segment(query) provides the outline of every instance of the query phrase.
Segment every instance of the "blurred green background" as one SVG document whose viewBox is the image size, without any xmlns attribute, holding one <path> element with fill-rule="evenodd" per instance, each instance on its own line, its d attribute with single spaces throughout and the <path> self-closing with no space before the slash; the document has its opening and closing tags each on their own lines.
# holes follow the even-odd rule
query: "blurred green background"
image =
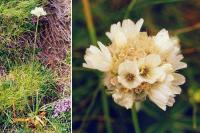
<svg viewBox="0 0 200 133">
<path fill-rule="evenodd" d="M 188 63 L 188 68 L 178 72 L 186 76 L 186 82 L 182 87 L 182 93 L 176 97 L 176 102 L 172 108 L 168 108 L 166 112 L 162 111 L 158 107 L 148 100 L 142 103 L 138 114 L 139 122 L 142 133 L 191 133 L 200 132 L 200 109 L 199 105 L 200 101 L 200 22 L 200 0 L 119 0 L 73 0 L 73 49 L 73 132 L 87 132 L 96 133 L 94 132 L 123 133 L 131 133 L 135 131 L 131 117 L 131 110 L 127 110 L 115 104 L 111 97 L 105 94 L 105 89 L 101 81 L 103 74 L 95 70 L 90 70 L 82 67 L 82 63 L 84 62 L 83 56 L 86 50 L 91 44 L 96 45 L 96 39 L 105 44 L 110 43 L 104 33 L 110 30 L 110 25 L 119 21 L 121 21 L 125 18 L 129 18 L 136 21 L 140 18 L 144 18 L 144 24 L 141 31 L 147 31 L 150 35 L 154 35 L 163 28 L 166 28 L 169 32 L 171 36 L 178 36 L 180 40 L 182 52 L 184 56 L 184 61 Z M 91 11 L 92 20 L 91 18 L 84 14 Z"/>
</svg>

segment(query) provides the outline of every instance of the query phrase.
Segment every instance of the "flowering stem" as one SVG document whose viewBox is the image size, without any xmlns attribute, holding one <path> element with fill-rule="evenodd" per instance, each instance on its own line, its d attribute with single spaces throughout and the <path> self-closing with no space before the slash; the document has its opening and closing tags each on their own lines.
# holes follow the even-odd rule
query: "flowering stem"
<svg viewBox="0 0 200 133">
<path fill-rule="evenodd" d="M 38 28 L 39 22 L 39 17 L 37 17 L 37 21 L 36 25 L 35 34 L 33 47 L 32 60 L 32 66 L 31 71 L 32 77 L 30 83 L 31 81 L 31 86 L 32 84 L 32 80 L 34 76 L 33 73 L 34 64 L 35 60 L 35 53 L 36 49 L 37 37 Z M 37 94 L 37 98 L 36 101 L 37 99 L 36 104 L 39 104 L 38 103 L 38 91 L 36 92 Z M 34 111 L 34 107 L 36 110 L 39 108 L 37 106 L 39 105 L 36 105 L 36 109 L 34 106 L 33 104 L 33 109 Z M 37 112 L 38 111 L 34 112 L 37 113 Z"/>
<path fill-rule="evenodd" d="M 102 90 L 102 100 L 103 106 L 104 116 L 106 121 L 106 125 L 107 129 L 106 127 L 108 133 L 112 133 L 112 129 L 111 122 L 109 115 L 109 111 L 107 97 L 103 89 Z"/>
<path fill-rule="evenodd" d="M 97 40 L 96 42 L 97 39 L 96 38 L 96 32 L 94 26 L 92 17 L 90 8 L 90 4 L 88 0 L 82 0 L 84 13 L 85 14 L 86 22 L 90 37 L 93 44 L 96 44 Z"/>
<path fill-rule="evenodd" d="M 36 45 L 37 41 L 37 35 L 39 22 L 39 17 L 37 17 L 37 21 L 36 25 L 35 36 L 34 40 L 33 49 L 32 61 L 34 62 L 35 58 Z"/>
<path fill-rule="evenodd" d="M 125 16 L 124 18 L 128 18 L 132 9 L 136 3 L 137 0 L 132 0 L 129 5 L 126 11 Z"/>
<path fill-rule="evenodd" d="M 133 124 L 135 131 L 135 133 L 141 133 L 138 120 L 136 109 L 135 105 L 133 105 L 132 110 L 132 118 Z"/>
<path fill-rule="evenodd" d="M 197 122 L 196 115 L 197 111 L 197 107 L 194 103 L 193 108 L 193 128 L 196 129 L 197 127 Z"/>
</svg>

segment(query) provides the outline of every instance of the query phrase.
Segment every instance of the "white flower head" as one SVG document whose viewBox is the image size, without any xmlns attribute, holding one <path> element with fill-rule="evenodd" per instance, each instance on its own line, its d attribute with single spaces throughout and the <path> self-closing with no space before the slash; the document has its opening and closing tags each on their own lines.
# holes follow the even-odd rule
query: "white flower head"
<svg viewBox="0 0 200 133">
<path fill-rule="evenodd" d="M 183 57 L 180 50 L 179 39 L 175 37 L 170 38 L 168 31 L 165 29 L 163 29 L 154 36 L 150 36 L 145 32 L 140 32 L 140 30 L 144 21 L 145 20 L 141 19 L 135 23 L 129 19 L 125 19 L 121 24 L 121 22 L 111 25 L 110 32 L 105 33 L 111 41 L 111 45 L 107 47 L 102 44 L 103 43 L 98 42 L 99 48 L 92 46 L 86 50 L 85 61 L 87 62 L 82 65 L 88 68 L 97 69 L 101 71 L 106 72 L 104 80 L 104 83 L 116 103 L 128 109 L 132 108 L 133 104 L 139 103 L 146 99 L 146 96 L 159 107 L 165 111 L 168 106 L 172 107 L 175 101 L 175 96 L 181 93 L 181 88 L 178 86 L 181 85 L 185 82 L 184 76 L 175 72 L 178 70 L 187 67 L 187 64 L 181 61 Z"/>
<path fill-rule="evenodd" d="M 47 15 L 46 11 L 42 8 L 44 7 L 35 7 L 35 9 L 31 10 L 31 14 L 37 16 L 39 19 L 40 16 L 44 16 Z"/>
</svg>

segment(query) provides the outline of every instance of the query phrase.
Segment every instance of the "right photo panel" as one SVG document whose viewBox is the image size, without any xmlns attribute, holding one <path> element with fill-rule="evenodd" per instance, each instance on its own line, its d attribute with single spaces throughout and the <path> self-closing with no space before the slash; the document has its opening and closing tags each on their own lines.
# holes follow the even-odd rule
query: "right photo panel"
<svg viewBox="0 0 200 133">
<path fill-rule="evenodd" d="M 189 133 L 200 132 L 200 115 L 199 111 L 200 95 L 200 14 L 200 0 L 194 0 L 186 1 L 184 0 L 73 0 L 72 18 L 72 51 L 72 71 L 73 75 L 72 80 L 72 101 L 73 105 L 72 114 L 72 131 L 75 133 Z"/>
</svg>

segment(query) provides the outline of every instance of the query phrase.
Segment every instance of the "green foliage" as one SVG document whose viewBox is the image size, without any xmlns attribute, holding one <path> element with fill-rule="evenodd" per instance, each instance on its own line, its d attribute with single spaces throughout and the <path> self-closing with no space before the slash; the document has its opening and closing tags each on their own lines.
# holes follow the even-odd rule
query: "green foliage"
<svg viewBox="0 0 200 133">
<path fill-rule="evenodd" d="M 51 125 L 53 125 L 54 131 L 57 133 L 70 133 L 71 131 L 71 119 L 70 121 L 71 117 L 71 113 L 70 111 L 68 112 L 64 112 L 57 117 L 56 118 L 52 117 L 48 120 L 51 121 Z"/>
<path fill-rule="evenodd" d="M 31 13 L 30 15 L 31 10 L 45 2 L 40 0 L 19 0 L 17 1 L 13 0 L 5 1 L 3 0 L 0 5 L 0 21 L 1 25 L 0 28 L 0 34 L 4 39 L 3 43 L 4 42 L 8 41 L 12 37 L 16 37 L 22 33 L 29 30 L 33 29 L 34 25 L 32 25 L 31 20 Z"/>
<path fill-rule="evenodd" d="M 38 90 L 39 92 L 42 88 L 44 89 L 48 89 L 49 85 L 49 83 L 52 83 L 53 81 L 53 76 L 49 71 L 44 68 L 38 63 L 34 63 L 32 67 L 32 63 L 30 64 L 25 64 L 20 66 L 16 66 L 11 69 L 13 70 L 10 70 L 9 74 L 0 78 L 0 110 L 4 110 L 8 108 L 14 104 L 16 105 L 17 109 L 22 109 L 25 105 L 29 103 L 29 97 L 35 95 Z"/>
<path fill-rule="evenodd" d="M 29 17 L 30 16 L 30 12 L 34 7 L 38 5 L 39 1 L 40 0 L 21 0 L 19 1 L 13 1 L 3 2 L 5 3 L 1 4 L 0 9 L 2 13 L 2 15 L 6 18 L 16 18 L 20 20 L 23 20 Z"/>
</svg>

